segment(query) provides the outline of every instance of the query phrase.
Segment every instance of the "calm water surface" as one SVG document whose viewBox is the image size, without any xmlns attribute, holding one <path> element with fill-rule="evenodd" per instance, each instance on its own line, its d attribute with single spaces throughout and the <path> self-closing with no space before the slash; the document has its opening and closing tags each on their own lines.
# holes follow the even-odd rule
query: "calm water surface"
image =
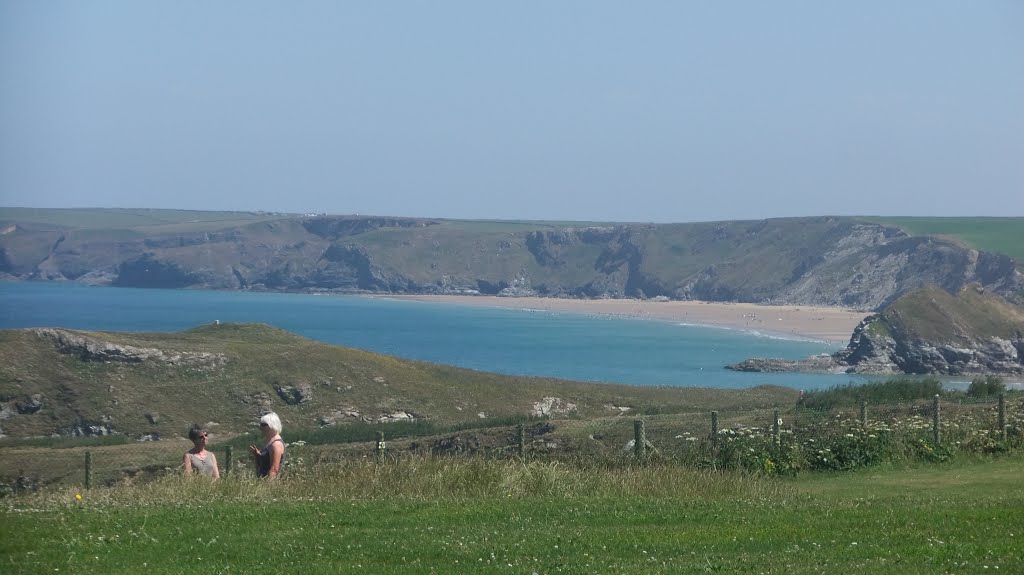
<svg viewBox="0 0 1024 575">
<path fill-rule="evenodd" d="M 649 385 L 743 388 L 766 384 L 812 389 L 847 383 L 850 375 L 754 374 L 727 371 L 722 366 L 756 355 L 794 359 L 837 350 L 837 345 L 811 341 L 777 339 L 741 331 L 681 325 L 669 322 L 610 318 L 570 313 L 501 309 L 354 296 L 90 287 L 75 284 L 0 282 L 0 328 L 47 327 L 116 331 L 177 331 L 212 322 L 262 322 L 326 343 L 360 348 L 397 356 L 508 374 L 545 376 L 588 381 Z"/>
</svg>

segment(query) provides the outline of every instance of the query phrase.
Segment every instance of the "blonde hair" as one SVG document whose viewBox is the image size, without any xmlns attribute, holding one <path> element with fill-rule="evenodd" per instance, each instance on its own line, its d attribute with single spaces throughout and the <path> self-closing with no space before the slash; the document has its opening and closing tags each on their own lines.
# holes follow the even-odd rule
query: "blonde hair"
<svg viewBox="0 0 1024 575">
<path fill-rule="evenodd" d="M 259 421 L 261 425 L 266 424 L 270 428 L 274 430 L 277 435 L 282 431 L 282 424 L 278 414 L 271 412 L 262 416 Z"/>
</svg>

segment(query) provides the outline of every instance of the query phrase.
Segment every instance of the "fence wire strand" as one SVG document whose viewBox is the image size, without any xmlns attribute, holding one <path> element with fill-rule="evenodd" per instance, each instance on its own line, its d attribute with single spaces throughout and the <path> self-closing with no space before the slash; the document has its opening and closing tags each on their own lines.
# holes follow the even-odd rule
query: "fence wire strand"
<svg viewBox="0 0 1024 575">
<path fill-rule="evenodd" d="M 315 473 L 318 468 L 356 459 L 374 459 L 383 464 L 413 457 L 478 457 L 587 462 L 632 462 L 639 457 L 691 466 L 715 468 L 737 468 L 774 473 L 819 469 L 847 469 L 905 456 L 941 460 L 959 452 L 997 453 L 1024 446 L 1024 396 L 1012 393 L 1001 404 L 997 397 L 914 400 L 877 405 L 857 404 L 817 409 L 798 404 L 777 408 L 661 413 L 643 416 L 620 415 L 591 419 L 550 419 L 459 430 L 434 435 L 386 437 L 382 445 L 372 441 L 322 443 L 292 442 L 287 447 L 285 473 Z M 92 486 L 137 482 L 182 472 L 182 459 L 190 444 L 186 441 L 152 441 L 105 445 L 76 446 L 74 442 L 7 441 L 0 443 L 0 456 L 6 463 L 0 473 L 0 494 L 34 490 L 51 485 L 84 485 L 87 475 Z M 231 444 L 234 453 L 229 459 L 226 444 L 209 446 L 217 456 L 222 475 L 253 474 L 246 446 Z M 712 432 L 712 420 L 717 420 L 717 432 Z M 91 466 L 86 469 L 86 452 Z"/>
</svg>

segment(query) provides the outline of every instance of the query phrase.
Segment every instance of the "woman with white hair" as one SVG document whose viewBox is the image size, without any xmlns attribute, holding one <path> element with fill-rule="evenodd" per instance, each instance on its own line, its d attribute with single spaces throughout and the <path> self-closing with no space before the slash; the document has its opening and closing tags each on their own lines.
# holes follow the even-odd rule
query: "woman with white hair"
<svg viewBox="0 0 1024 575">
<path fill-rule="evenodd" d="M 258 476 L 273 479 L 279 476 L 285 455 L 285 446 L 280 434 L 282 427 L 281 421 L 276 413 L 271 412 L 264 415 L 260 418 L 260 431 L 266 441 L 262 449 L 253 444 L 249 446 L 255 462 Z"/>
</svg>

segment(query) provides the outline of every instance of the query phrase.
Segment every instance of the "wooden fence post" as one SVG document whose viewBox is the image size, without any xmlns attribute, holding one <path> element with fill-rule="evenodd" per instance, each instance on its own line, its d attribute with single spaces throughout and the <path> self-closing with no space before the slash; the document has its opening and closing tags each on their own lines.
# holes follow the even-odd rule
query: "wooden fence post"
<svg viewBox="0 0 1024 575">
<path fill-rule="evenodd" d="M 520 423 L 517 427 L 517 446 L 518 456 L 521 458 L 525 458 L 525 428 L 524 424 Z"/>
<path fill-rule="evenodd" d="M 386 445 L 384 439 L 384 432 L 377 432 L 377 440 L 375 450 L 375 455 L 378 462 L 383 461 Z"/>
<path fill-rule="evenodd" d="M 93 472 L 92 455 L 91 451 L 86 451 L 85 456 L 85 488 L 90 489 L 92 485 Z"/>
<path fill-rule="evenodd" d="M 718 411 L 711 411 L 711 440 L 712 448 L 717 450 L 718 438 Z"/>
<path fill-rule="evenodd" d="M 941 416 L 940 415 L 940 399 L 939 394 L 935 394 L 933 402 L 933 437 L 936 448 L 939 446 L 941 440 L 940 427 Z"/>
<path fill-rule="evenodd" d="M 224 470 L 226 475 L 231 473 L 233 462 L 233 449 L 231 445 L 227 445 L 225 448 L 225 461 Z"/>
<path fill-rule="evenodd" d="M 1005 393 L 1000 393 L 998 397 L 998 425 L 1000 437 L 1003 441 L 1007 440 L 1006 418 L 1005 401 Z"/>
<path fill-rule="evenodd" d="M 867 400 L 862 400 L 860 408 L 860 422 L 863 430 L 867 428 Z"/>
<path fill-rule="evenodd" d="M 773 425 L 772 429 L 773 433 L 773 444 L 778 447 L 781 443 L 780 441 L 779 408 L 774 409 Z"/>
<path fill-rule="evenodd" d="M 638 419 L 634 421 L 634 451 L 637 458 L 643 457 L 645 452 L 646 442 L 645 429 L 643 420 Z"/>
</svg>

